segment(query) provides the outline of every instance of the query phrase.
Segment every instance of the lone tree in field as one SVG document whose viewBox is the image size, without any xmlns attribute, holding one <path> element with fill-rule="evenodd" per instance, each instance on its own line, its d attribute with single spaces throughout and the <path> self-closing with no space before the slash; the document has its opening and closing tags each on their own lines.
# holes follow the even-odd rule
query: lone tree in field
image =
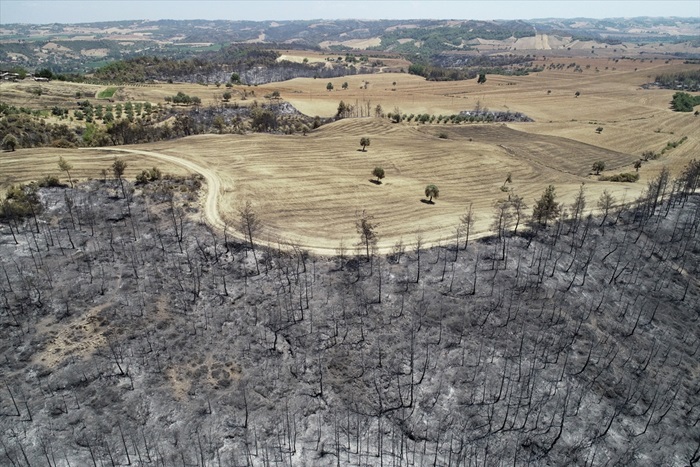
<svg viewBox="0 0 700 467">
<path fill-rule="evenodd" d="M 439 196 L 439 190 L 437 186 L 433 184 L 431 184 L 426 186 L 425 191 L 425 196 L 429 198 L 428 202 L 433 204 L 433 198 L 438 198 Z"/>
<path fill-rule="evenodd" d="M 595 175 L 599 175 L 601 171 L 603 171 L 605 168 L 605 163 L 602 161 L 598 161 L 593 164 L 592 169 L 594 170 L 595 174 Z"/>
<path fill-rule="evenodd" d="M 14 135 L 10 134 L 8 134 L 3 138 L 2 142 L 2 146 L 7 149 L 11 151 L 15 151 L 15 149 L 18 143 L 17 139 Z"/>
<path fill-rule="evenodd" d="M 579 97 L 581 93 L 579 92 L 581 91 L 576 91 L 575 94 L 575 98 Z"/>
<path fill-rule="evenodd" d="M 349 86 L 347 82 L 344 82 L 342 85 L 342 89 L 345 90 L 347 90 Z"/>
<path fill-rule="evenodd" d="M 383 168 L 379 167 L 375 167 L 372 173 L 373 177 L 377 177 L 376 183 L 381 184 L 381 178 L 382 180 L 385 176 L 385 172 Z"/>
<path fill-rule="evenodd" d="M 366 147 L 370 146 L 370 138 L 368 137 L 362 137 L 360 140 L 360 145 L 362 146 L 362 150 L 363 152 L 366 151 Z"/>
<path fill-rule="evenodd" d="M 69 179 L 69 182 L 71 186 L 71 188 L 73 188 L 73 184 L 70 172 L 73 168 L 72 164 L 68 163 L 62 156 L 60 157 L 59 158 L 58 165 L 60 170 L 66 172 Z"/>
<path fill-rule="evenodd" d="M 604 129 L 602 126 L 600 126 L 596 128 L 596 132 L 597 134 L 601 134 Z"/>
<path fill-rule="evenodd" d="M 636 170 L 636 172 L 638 172 L 642 165 L 642 161 L 643 160 L 639 159 L 635 161 L 633 165 Z"/>
<path fill-rule="evenodd" d="M 377 242 L 377 238 L 376 229 L 379 225 L 374 222 L 374 218 L 363 210 L 362 214 L 358 218 L 356 222 L 356 228 L 361 240 L 360 244 L 364 246 L 366 250 L 366 257 L 367 261 L 370 261 L 370 247 L 374 246 Z"/>
<path fill-rule="evenodd" d="M 334 88 L 333 84 L 330 82 L 328 82 L 326 86 L 327 91 L 332 91 Z"/>
<path fill-rule="evenodd" d="M 477 82 L 478 84 L 482 84 L 486 82 L 486 74 L 484 73 L 480 73 L 478 77 Z"/>
<path fill-rule="evenodd" d="M 501 191 L 506 191 L 505 188 L 506 184 L 511 183 L 512 183 L 512 175 L 510 171 L 509 173 L 508 171 L 507 176 L 501 188 Z"/>
<path fill-rule="evenodd" d="M 556 195 L 554 186 L 549 185 L 545 190 L 539 200 L 537 200 L 533 210 L 532 218 L 540 224 L 546 227 L 549 220 L 553 220 L 559 216 L 561 208 L 560 204 L 555 201 Z"/>
</svg>

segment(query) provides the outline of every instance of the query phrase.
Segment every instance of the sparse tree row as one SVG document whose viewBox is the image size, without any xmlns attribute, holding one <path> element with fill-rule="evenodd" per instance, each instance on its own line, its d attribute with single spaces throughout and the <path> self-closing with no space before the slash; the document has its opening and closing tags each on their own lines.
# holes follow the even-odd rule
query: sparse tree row
<svg viewBox="0 0 700 467">
<path fill-rule="evenodd" d="M 316 257 L 297 245 L 270 244 L 265 235 L 265 213 L 243 202 L 235 228 L 246 231 L 246 242 L 239 243 L 202 225 L 197 207 L 198 178 L 163 177 L 134 185 L 111 167 L 105 179 L 63 188 L 15 187 L 2 203 L 0 231 L 0 350 L 3 359 L 0 393 L 0 453 L 3 465 L 242 465 L 259 466 L 280 465 L 691 465 L 700 461 L 700 359 L 700 196 L 700 164 L 694 160 L 676 180 L 665 171 L 650 181 L 643 196 L 628 206 L 605 193 L 598 200 L 588 199 L 584 184 L 572 205 L 561 205 L 553 188 L 533 203 L 532 229 L 522 229 L 529 207 L 512 191 L 494 206 L 492 238 L 473 241 L 474 212 L 467 206 L 453 237 L 427 250 L 420 236 L 398 242 L 390 255 L 378 255 L 374 244 L 381 219 L 359 214 L 356 228 L 334 258 Z M 601 215 L 590 216 L 593 205 Z"/>
</svg>

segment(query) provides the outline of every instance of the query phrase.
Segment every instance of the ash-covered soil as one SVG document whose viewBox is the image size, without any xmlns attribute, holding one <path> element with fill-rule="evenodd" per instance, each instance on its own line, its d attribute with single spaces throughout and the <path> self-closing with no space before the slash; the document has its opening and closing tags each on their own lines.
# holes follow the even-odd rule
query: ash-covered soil
<svg viewBox="0 0 700 467">
<path fill-rule="evenodd" d="M 606 219 L 583 216 L 555 223 L 532 234 L 501 221 L 499 237 L 466 243 L 464 234 L 430 250 L 397 247 L 393 256 L 365 258 L 366 249 L 348 245 L 341 258 L 315 257 L 299 248 L 236 244 L 202 224 L 197 199 L 198 180 L 170 179 L 127 190 L 128 203 L 116 183 L 93 181 L 74 188 L 42 189 L 43 213 L 12 224 L 0 224 L 0 377 L 0 463 L 4 465 L 490 465 L 685 465 L 700 461 L 700 235 L 700 196 L 693 194 L 659 197 L 613 210 Z"/>
</svg>

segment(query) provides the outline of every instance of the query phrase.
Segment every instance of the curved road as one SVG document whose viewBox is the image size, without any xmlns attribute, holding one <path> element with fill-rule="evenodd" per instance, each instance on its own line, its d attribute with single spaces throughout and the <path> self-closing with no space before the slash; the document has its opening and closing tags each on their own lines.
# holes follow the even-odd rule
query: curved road
<svg viewBox="0 0 700 467">
<path fill-rule="evenodd" d="M 115 148 L 88 148 L 92 150 L 99 150 L 119 152 L 135 154 L 156 158 L 185 168 L 195 173 L 201 174 L 205 178 L 207 185 L 207 195 L 204 207 L 205 218 L 210 225 L 223 230 L 226 224 L 222 219 L 219 213 L 218 206 L 218 200 L 221 187 L 220 178 L 211 170 L 203 167 L 193 162 L 176 157 L 157 152 L 138 150 Z"/>
<path fill-rule="evenodd" d="M 212 226 L 223 231 L 226 226 L 225 222 L 221 217 L 219 210 L 219 196 L 221 192 L 221 182 L 219 178 L 213 170 L 205 168 L 193 162 L 177 157 L 157 152 L 131 149 L 113 148 L 102 147 L 100 148 L 84 148 L 91 150 L 98 150 L 118 152 L 134 154 L 150 157 L 174 164 L 178 165 L 192 172 L 200 174 L 205 178 L 207 186 L 207 194 L 204 206 L 204 215 L 207 222 Z M 324 248 L 311 245 L 296 244 L 294 245 L 289 245 L 289 248 L 299 247 L 319 255 L 335 255 L 337 251 L 333 248 Z M 247 241 L 247 237 L 234 230 L 232 236 L 238 240 Z"/>
</svg>

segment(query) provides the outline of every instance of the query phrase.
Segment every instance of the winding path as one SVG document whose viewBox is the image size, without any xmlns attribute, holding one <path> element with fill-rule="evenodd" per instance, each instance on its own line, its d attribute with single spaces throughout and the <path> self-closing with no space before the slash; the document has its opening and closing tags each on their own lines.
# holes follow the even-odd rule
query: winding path
<svg viewBox="0 0 700 467">
<path fill-rule="evenodd" d="M 204 214 L 206 219 L 209 224 L 222 230 L 225 228 L 226 224 L 221 217 L 218 208 L 219 195 L 221 191 L 221 181 L 214 171 L 203 167 L 193 162 L 176 157 L 157 152 L 117 148 L 107 148 L 103 147 L 97 149 L 101 150 L 136 154 L 154 158 L 183 167 L 195 173 L 201 174 L 205 178 L 207 185 L 207 194 L 204 206 Z M 92 150 L 97 148 L 90 148 Z"/>
<path fill-rule="evenodd" d="M 222 231 L 226 228 L 226 223 L 222 218 L 219 211 L 219 196 L 221 192 L 221 181 L 214 171 L 201 166 L 191 161 L 177 157 L 157 152 L 140 150 L 116 148 L 101 147 L 99 148 L 88 148 L 91 150 L 97 150 L 119 152 L 140 155 L 157 159 L 180 166 L 194 173 L 200 174 L 205 178 L 207 186 L 207 193 L 204 205 L 204 216 L 208 224 Z M 295 243 L 288 245 L 289 249 L 300 247 L 310 252 L 320 255 L 336 255 L 336 249 Z M 247 241 L 244 235 L 234 229 L 231 236 L 240 241 Z M 281 245 L 275 245 L 276 248 Z"/>
</svg>

